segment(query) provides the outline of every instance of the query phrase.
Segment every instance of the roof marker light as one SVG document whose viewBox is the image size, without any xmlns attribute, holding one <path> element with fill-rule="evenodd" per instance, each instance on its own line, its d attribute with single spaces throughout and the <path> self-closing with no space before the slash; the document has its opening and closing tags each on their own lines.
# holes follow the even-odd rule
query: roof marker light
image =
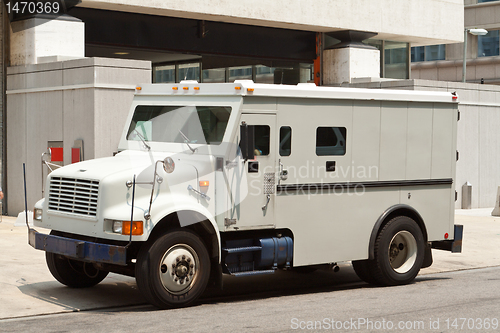
<svg viewBox="0 0 500 333">
<path fill-rule="evenodd" d="M 178 90 L 178 87 L 172 87 L 172 90 Z"/>
<path fill-rule="evenodd" d="M 235 90 L 241 90 L 241 87 L 237 86 L 236 85 Z"/>
<path fill-rule="evenodd" d="M 190 88 L 188 87 L 183 87 L 184 90 L 188 90 Z"/>
<path fill-rule="evenodd" d="M 254 88 L 247 88 L 247 92 L 253 92 L 254 90 Z"/>
<path fill-rule="evenodd" d="M 200 87 L 195 87 L 192 89 L 196 90 L 200 90 Z"/>
<path fill-rule="evenodd" d="M 136 90 L 140 91 L 141 89 L 142 91 L 142 87 L 138 86 L 137 85 Z"/>
</svg>

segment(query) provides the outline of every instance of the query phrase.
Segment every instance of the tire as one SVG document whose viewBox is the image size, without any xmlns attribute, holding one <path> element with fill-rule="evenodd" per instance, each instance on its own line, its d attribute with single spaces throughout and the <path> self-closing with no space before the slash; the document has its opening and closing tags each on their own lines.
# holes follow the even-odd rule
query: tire
<svg viewBox="0 0 500 333">
<path fill-rule="evenodd" d="M 375 244 L 374 250 L 375 258 L 368 261 L 368 268 L 370 273 L 377 284 L 388 286 L 400 285 L 407 284 L 413 281 L 417 275 L 422 265 L 424 258 L 425 243 L 421 229 L 413 219 L 405 216 L 398 216 L 389 221 L 382 229 L 378 235 Z"/>
<path fill-rule="evenodd" d="M 370 271 L 369 265 L 370 261 L 371 260 L 360 260 L 356 261 L 353 261 L 352 264 L 354 270 L 358 277 L 363 281 L 370 284 L 377 284 L 376 280 L 373 277 Z"/>
<path fill-rule="evenodd" d="M 172 231 L 156 240 L 150 246 L 146 244 L 140 251 L 137 259 L 136 270 L 136 279 L 139 290 L 150 303 L 161 309 L 186 306 L 195 301 L 205 291 L 210 275 L 210 259 L 206 248 L 202 240 L 195 234 L 190 231 L 181 229 Z"/>
<path fill-rule="evenodd" d="M 72 288 L 85 288 L 94 286 L 101 282 L 108 274 L 109 272 L 96 269 L 93 264 L 71 259 L 64 256 L 49 252 L 46 252 L 46 260 L 49 270 L 56 280 L 65 285 Z"/>
</svg>

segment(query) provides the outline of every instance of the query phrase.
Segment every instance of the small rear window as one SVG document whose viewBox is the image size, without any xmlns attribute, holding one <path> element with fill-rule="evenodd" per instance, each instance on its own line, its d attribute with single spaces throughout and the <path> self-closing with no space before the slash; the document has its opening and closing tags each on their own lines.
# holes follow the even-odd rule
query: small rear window
<svg viewBox="0 0 500 333">
<path fill-rule="evenodd" d="M 346 141 L 347 131 L 345 127 L 318 127 L 316 133 L 316 156 L 332 156 L 345 155 L 346 151 Z"/>
</svg>

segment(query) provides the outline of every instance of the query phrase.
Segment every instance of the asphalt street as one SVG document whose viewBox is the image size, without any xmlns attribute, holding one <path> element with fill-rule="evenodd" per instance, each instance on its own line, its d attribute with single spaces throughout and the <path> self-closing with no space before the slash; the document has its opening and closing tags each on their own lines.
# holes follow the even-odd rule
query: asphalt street
<svg viewBox="0 0 500 333">
<path fill-rule="evenodd" d="M 146 305 L 13 319 L 0 321 L 0 330 L 11 332 L 226 332 L 240 331 L 251 332 L 335 331 L 350 332 L 402 332 L 406 331 L 421 332 L 494 332 L 500 330 L 500 267 L 421 275 L 413 284 L 396 287 L 373 287 L 361 282 L 351 283 L 335 282 L 329 286 L 304 286 L 298 290 L 293 287 L 284 287 L 278 292 L 254 292 L 248 289 L 240 296 L 225 296 L 214 298 L 206 298 L 197 305 L 183 309 L 157 310 L 150 305 Z M 310 273 L 309 279 L 323 278 L 324 272 Z"/>
</svg>

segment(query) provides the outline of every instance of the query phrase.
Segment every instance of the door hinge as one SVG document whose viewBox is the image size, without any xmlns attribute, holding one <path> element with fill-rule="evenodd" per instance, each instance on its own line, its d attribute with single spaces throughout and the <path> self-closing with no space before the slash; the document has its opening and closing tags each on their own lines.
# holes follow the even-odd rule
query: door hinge
<svg viewBox="0 0 500 333">
<path fill-rule="evenodd" d="M 235 225 L 237 223 L 236 220 L 237 219 L 233 219 L 225 218 L 224 223 L 225 226 L 228 227 L 232 225 Z"/>
</svg>

